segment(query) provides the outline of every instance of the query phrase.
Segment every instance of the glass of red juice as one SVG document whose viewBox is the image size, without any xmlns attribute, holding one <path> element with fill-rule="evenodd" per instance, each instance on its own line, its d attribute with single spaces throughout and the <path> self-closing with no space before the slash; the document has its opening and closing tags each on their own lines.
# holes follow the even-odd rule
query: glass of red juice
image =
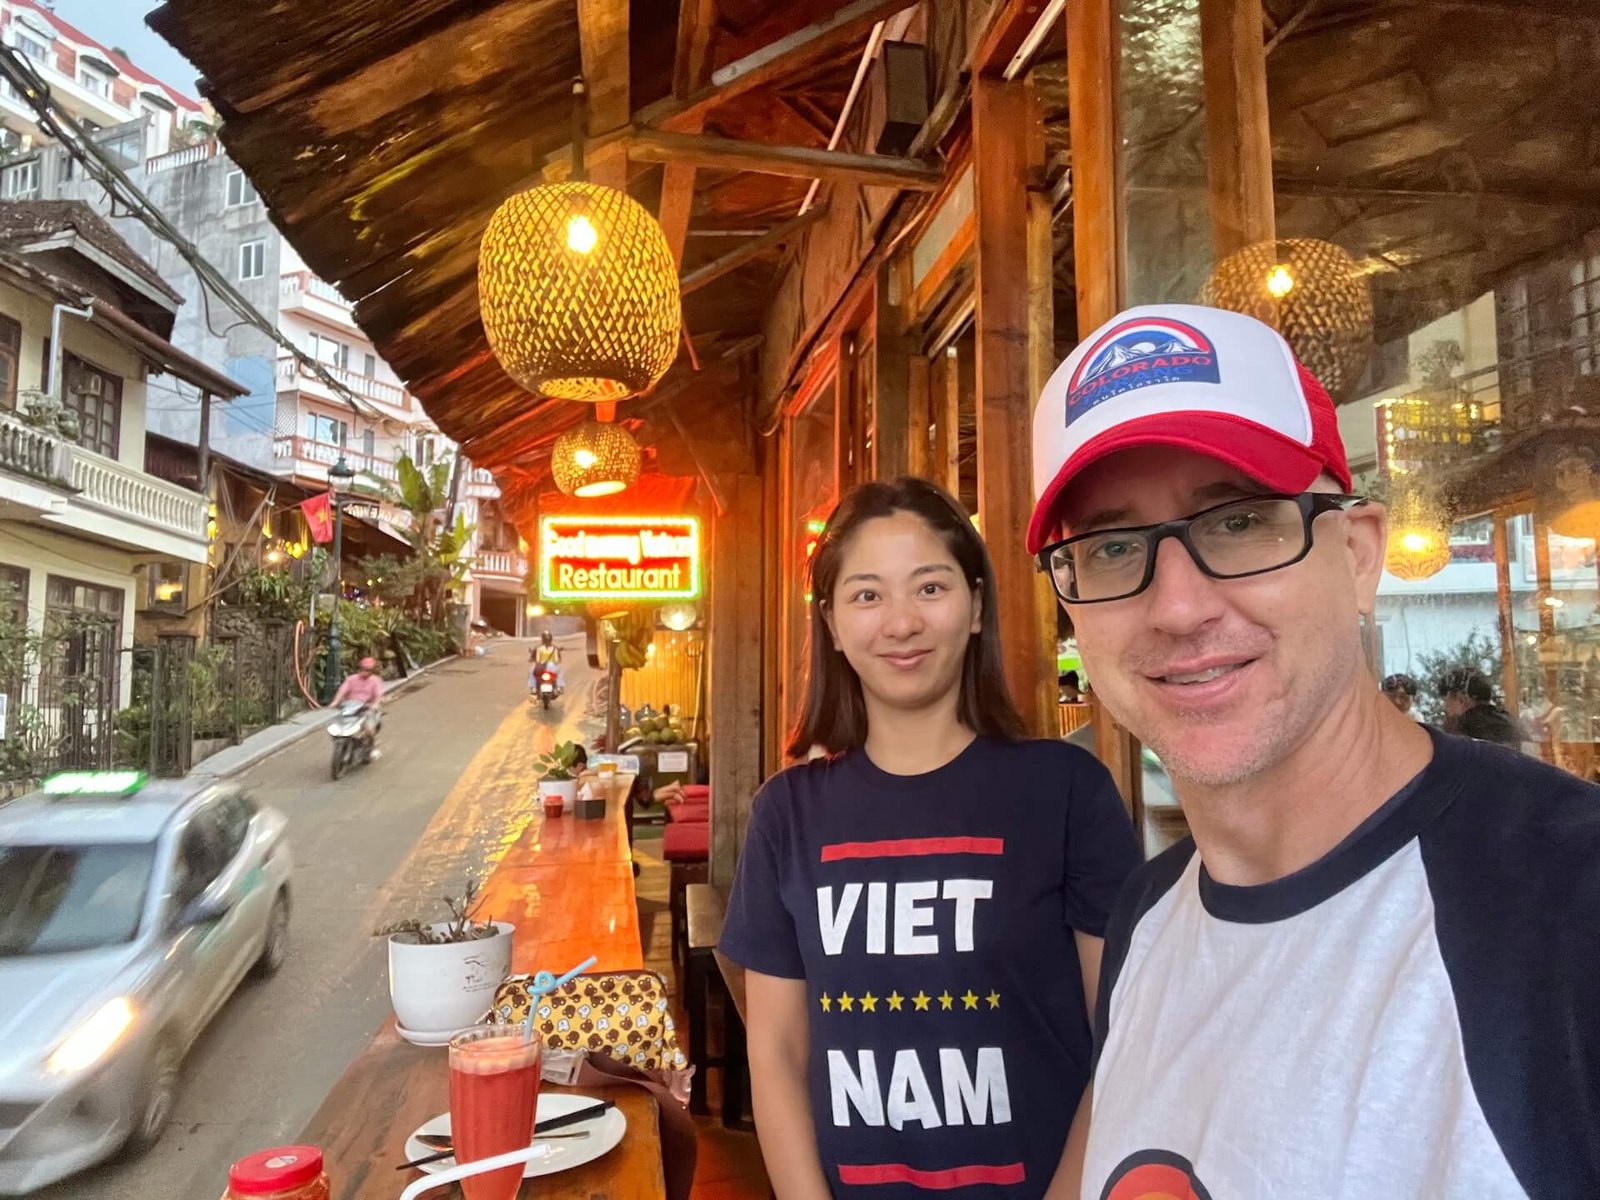
<svg viewBox="0 0 1600 1200">
<path fill-rule="evenodd" d="M 468 1163 L 527 1147 L 532 1141 L 537 1108 L 542 1046 L 537 1036 L 528 1037 L 522 1024 L 507 1026 L 479 1026 L 453 1037 L 449 1046 L 451 1135 L 456 1162 Z M 515 1200 L 523 1175 L 523 1166 L 516 1165 L 461 1180 L 466 1200 Z"/>
</svg>

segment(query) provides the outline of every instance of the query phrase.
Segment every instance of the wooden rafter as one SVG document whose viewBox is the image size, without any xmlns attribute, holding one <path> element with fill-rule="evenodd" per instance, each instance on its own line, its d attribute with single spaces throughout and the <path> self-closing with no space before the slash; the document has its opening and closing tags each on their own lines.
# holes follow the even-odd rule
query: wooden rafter
<svg viewBox="0 0 1600 1200">
<path fill-rule="evenodd" d="M 825 205 L 817 205 L 803 214 L 751 240 L 713 261 L 683 276 L 680 282 L 680 292 L 686 295 L 741 267 L 776 246 L 785 243 L 801 230 L 821 217 L 827 210 Z"/>
<path fill-rule="evenodd" d="M 771 145 L 726 138 L 647 129 L 636 131 L 629 143 L 628 153 L 634 160 L 667 163 L 677 162 L 725 170 L 754 172 L 806 179 L 816 178 L 921 191 L 934 191 L 944 182 L 941 170 L 921 160 L 800 147 Z"/>
<path fill-rule="evenodd" d="M 819 21 L 715 71 L 710 85 L 687 98 L 671 97 L 636 113 L 635 122 L 678 131 L 693 127 L 714 108 L 753 89 L 783 81 L 828 58 L 869 31 L 875 23 L 911 6 L 912 0 L 856 0 L 823 21 Z"/>
<path fill-rule="evenodd" d="M 631 114 L 629 88 L 630 68 L 629 45 L 629 0 L 578 0 L 579 33 L 582 70 L 588 92 L 588 132 L 591 137 L 603 137 L 629 125 Z M 589 177 L 596 182 L 618 188 L 626 188 L 626 156 L 614 150 L 592 154 L 587 165 Z"/>
<path fill-rule="evenodd" d="M 717 17 L 715 0 L 681 0 L 673 78 L 674 95 L 682 99 L 710 85 Z M 696 169 L 692 164 L 670 162 L 664 165 L 658 218 L 676 262 L 681 267 L 692 210 Z M 692 132 L 699 132 L 700 122 L 695 120 Z"/>
</svg>

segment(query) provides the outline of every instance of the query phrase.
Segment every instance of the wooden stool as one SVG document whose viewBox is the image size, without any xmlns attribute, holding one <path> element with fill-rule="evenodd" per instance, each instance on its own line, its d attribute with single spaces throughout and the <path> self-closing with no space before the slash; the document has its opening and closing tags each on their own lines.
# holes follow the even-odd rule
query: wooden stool
<svg viewBox="0 0 1600 1200">
<path fill-rule="evenodd" d="M 686 888 L 688 959 L 686 987 L 691 1063 L 696 1067 L 691 1087 L 691 1112 L 706 1113 L 706 1071 L 715 1066 L 723 1072 L 722 1122 L 726 1127 L 748 1129 L 752 1127 L 744 1115 L 749 1086 L 748 1056 L 743 1024 L 713 955 L 725 919 L 725 897 L 709 884 L 695 883 Z M 723 1017 L 721 1055 L 713 1056 L 709 1054 L 710 1006 L 713 996 L 720 997 Z"/>
<path fill-rule="evenodd" d="M 687 920 L 685 889 L 693 884 L 703 884 L 708 880 L 709 824 L 673 822 L 665 828 L 662 840 L 662 856 L 670 867 L 669 910 L 671 934 L 672 960 L 676 970 L 685 970 L 687 961 Z"/>
</svg>

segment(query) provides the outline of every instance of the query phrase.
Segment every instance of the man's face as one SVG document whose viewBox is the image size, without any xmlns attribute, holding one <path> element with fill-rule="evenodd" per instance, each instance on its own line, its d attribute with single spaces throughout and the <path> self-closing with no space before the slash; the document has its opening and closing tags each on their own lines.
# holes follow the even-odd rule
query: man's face
<svg viewBox="0 0 1600 1200">
<path fill-rule="evenodd" d="M 1443 706 L 1446 716 L 1453 719 L 1461 716 L 1473 706 L 1473 701 L 1463 692 L 1451 692 L 1444 697 Z"/>
<path fill-rule="evenodd" d="M 1083 659 L 1111 713 L 1154 750 L 1173 774 L 1215 787 L 1248 779 L 1287 757 L 1331 712 L 1340 696 L 1358 684 L 1361 660 L 1359 614 L 1372 612 L 1382 564 L 1386 520 L 1380 506 L 1371 505 L 1317 518 L 1311 552 L 1296 565 L 1248 578 L 1221 581 L 1205 576 L 1176 539 L 1161 542 L 1150 588 L 1125 600 L 1069 606 Z M 1263 494 L 1270 490 L 1218 461 L 1183 450 L 1151 447 L 1121 451 L 1089 467 L 1072 483 L 1063 513 L 1063 537 L 1101 528 L 1152 524 L 1180 518 L 1229 500 Z"/>
<path fill-rule="evenodd" d="M 359 667 L 359 672 L 362 677 L 370 677 L 373 673 L 374 668 L 370 665 L 366 664 L 361 664 Z"/>
</svg>

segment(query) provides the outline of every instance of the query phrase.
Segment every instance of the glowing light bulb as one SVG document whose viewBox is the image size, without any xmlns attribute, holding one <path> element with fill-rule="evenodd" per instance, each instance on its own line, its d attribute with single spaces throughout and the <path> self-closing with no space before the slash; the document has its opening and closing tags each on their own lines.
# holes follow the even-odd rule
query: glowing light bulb
<svg viewBox="0 0 1600 1200">
<path fill-rule="evenodd" d="M 1431 538 L 1424 534 L 1412 531 L 1403 535 L 1401 540 L 1403 548 L 1408 551 L 1415 553 L 1421 552 L 1429 548 L 1431 544 Z"/>
<path fill-rule="evenodd" d="M 594 452 L 585 448 L 574 451 L 574 461 L 579 468 L 586 470 L 593 468 L 598 460 Z"/>
<path fill-rule="evenodd" d="M 1282 299 L 1292 291 L 1296 282 L 1290 268 L 1284 264 L 1279 264 L 1273 267 L 1266 280 L 1266 286 L 1270 295 L 1276 299 Z"/>
<path fill-rule="evenodd" d="M 568 247 L 575 252 L 586 255 L 593 251 L 599 240 L 598 232 L 586 214 L 578 213 L 569 218 L 566 228 Z"/>
</svg>

